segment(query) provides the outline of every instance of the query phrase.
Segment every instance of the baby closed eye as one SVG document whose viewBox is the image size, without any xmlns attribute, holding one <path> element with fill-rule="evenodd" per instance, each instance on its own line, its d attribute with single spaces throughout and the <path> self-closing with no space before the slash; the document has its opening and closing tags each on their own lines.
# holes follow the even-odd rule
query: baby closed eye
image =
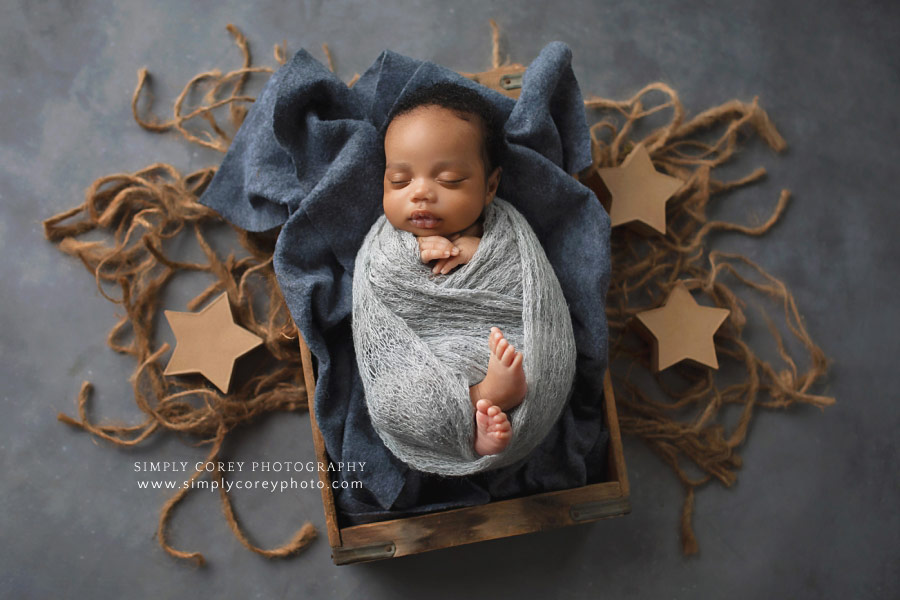
<svg viewBox="0 0 900 600">
<path fill-rule="evenodd" d="M 463 178 L 459 179 L 436 179 L 437 183 L 444 185 L 453 186 L 458 185 L 464 182 L 468 178 Z M 401 180 L 387 180 L 391 185 L 397 187 L 401 187 L 409 184 L 412 181 L 408 179 Z"/>
</svg>

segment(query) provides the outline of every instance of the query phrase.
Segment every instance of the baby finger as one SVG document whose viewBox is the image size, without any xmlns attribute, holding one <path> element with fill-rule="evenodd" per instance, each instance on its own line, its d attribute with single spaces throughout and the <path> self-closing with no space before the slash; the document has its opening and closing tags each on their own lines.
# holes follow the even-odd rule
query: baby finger
<svg viewBox="0 0 900 600">
<path fill-rule="evenodd" d="M 433 274 L 437 274 L 441 273 L 443 268 L 447 264 L 450 259 L 443 259 L 438 261 L 432 270 Z"/>
<path fill-rule="evenodd" d="M 426 263 L 436 259 L 448 258 L 450 256 L 450 252 L 445 250 L 431 249 L 426 249 L 421 252 L 421 259 L 423 263 Z"/>
<path fill-rule="evenodd" d="M 460 257 L 456 256 L 445 260 L 444 265 L 441 270 L 441 273 L 444 274 L 448 273 L 463 262 Z"/>
</svg>

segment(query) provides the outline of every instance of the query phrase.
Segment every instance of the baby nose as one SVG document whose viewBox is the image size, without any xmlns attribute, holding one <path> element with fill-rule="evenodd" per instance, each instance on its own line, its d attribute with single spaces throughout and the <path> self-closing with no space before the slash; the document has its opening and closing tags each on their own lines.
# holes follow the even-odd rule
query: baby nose
<svg viewBox="0 0 900 600">
<path fill-rule="evenodd" d="M 431 185 L 429 185 L 427 181 L 419 181 L 412 186 L 412 194 L 411 198 L 412 202 L 427 201 L 429 202 L 434 201 L 435 197 L 434 191 Z"/>
</svg>

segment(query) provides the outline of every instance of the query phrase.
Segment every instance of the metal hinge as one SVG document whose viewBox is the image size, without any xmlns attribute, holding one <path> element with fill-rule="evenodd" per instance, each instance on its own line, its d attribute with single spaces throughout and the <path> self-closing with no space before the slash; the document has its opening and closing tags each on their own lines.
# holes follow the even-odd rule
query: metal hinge
<svg viewBox="0 0 900 600">
<path fill-rule="evenodd" d="M 518 89 L 522 88 L 522 82 L 523 76 L 520 72 L 516 74 L 505 74 L 500 77 L 500 87 L 506 90 Z"/>
<path fill-rule="evenodd" d="M 573 521 L 579 522 L 626 514 L 631 512 L 630 499 L 625 498 L 605 501 L 598 501 L 588 502 L 572 506 L 570 509 L 570 516 Z"/>
<path fill-rule="evenodd" d="M 349 548 L 332 548 L 332 553 L 333 561 L 336 565 L 340 565 L 384 559 L 393 557 L 396 551 L 396 545 L 392 542 L 386 542 L 373 545 Z"/>
</svg>

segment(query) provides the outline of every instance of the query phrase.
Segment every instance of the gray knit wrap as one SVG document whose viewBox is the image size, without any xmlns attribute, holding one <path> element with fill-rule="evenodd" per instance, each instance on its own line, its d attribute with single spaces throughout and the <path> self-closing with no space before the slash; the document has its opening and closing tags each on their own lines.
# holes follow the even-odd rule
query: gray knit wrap
<svg viewBox="0 0 900 600">
<path fill-rule="evenodd" d="M 394 455 L 416 470 L 454 476 L 467 475 L 512 464 L 526 457 L 546 436 L 567 403 L 575 374 L 576 350 L 569 310 L 556 276 L 538 240 L 525 218 L 507 202 L 497 197 L 486 207 L 483 236 L 472 260 L 446 275 L 432 275 L 430 266 L 422 263 L 415 235 L 394 228 L 382 214 L 369 231 L 356 258 L 353 282 L 353 340 L 368 409 L 375 430 Z M 499 454 L 480 457 L 474 452 L 475 412 L 467 390 L 485 377 L 490 356 L 488 337 L 492 326 L 498 326 L 523 357 L 528 392 L 522 404 L 508 412 L 513 432 L 509 446 Z"/>
</svg>

